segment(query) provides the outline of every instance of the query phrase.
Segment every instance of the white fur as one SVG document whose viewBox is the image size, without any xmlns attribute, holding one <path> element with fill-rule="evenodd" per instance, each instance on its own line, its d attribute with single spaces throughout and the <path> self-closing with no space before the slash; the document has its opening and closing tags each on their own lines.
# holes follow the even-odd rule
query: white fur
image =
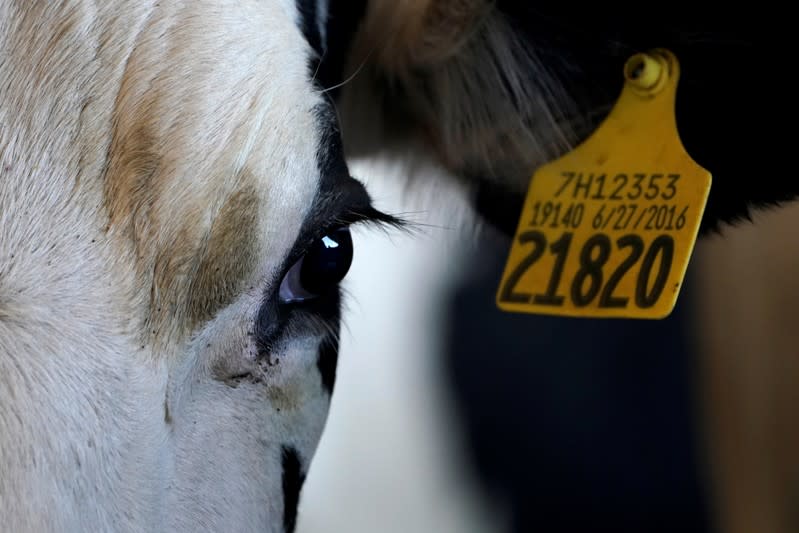
<svg viewBox="0 0 799 533">
<path fill-rule="evenodd" d="M 311 109 L 319 102 L 306 67 L 310 51 L 295 25 L 294 3 L 284 0 L 159 0 L 80 1 L 0 0 L 0 477 L 0 522 L 4 531 L 282 531 L 281 445 L 295 446 L 306 470 L 322 429 L 328 405 L 315 364 L 319 335 L 293 338 L 273 354 L 282 361 L 266 380 L 231 387 L 212 373 L 221 360 L 231 367 L 253 364 L 246 333 L 266 289 L 278 282 L 276 271 L 296 236 L 319 179 L 314 157 L 319 136 Z M 158 141 L 160 191 L 150 213 L 133 213 L 134 232 L 153 233 L 154 246 L 181 244 L 177 224 L 186 217 L 196 219 L 197 232 L 212 226 L 222 198 L 235 188 L 244 169 L 253 180 L 262 203 L 254 252 L 260 258 L 249 287 L 213 318 L 193 331 L 145 331 L 147 307 L 153 296 L 152 270 L 160 264 L 150 248 L 135 249 L 124 225 L 111 227 L 104 195 L 107 165 L 114 156 L 113 135 L 136 135 L 125 129 L 146 120 Z"/>
</svg>

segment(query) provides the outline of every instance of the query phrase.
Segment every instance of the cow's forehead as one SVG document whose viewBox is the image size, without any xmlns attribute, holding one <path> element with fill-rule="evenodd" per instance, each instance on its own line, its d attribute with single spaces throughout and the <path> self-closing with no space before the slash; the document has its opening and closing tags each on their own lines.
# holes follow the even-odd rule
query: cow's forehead
<svg viewBox="0 0 799 533">
<path fill-rule="evenodd" d="M 293 241 L 312 202 L 319 183 L 320 97 L 314 89 L 308 64 L 312 51 L 300 32 L 291 6 L 279 3 L 214 1 L 202 8 L 202 1 L 167 7 L 163 2 L 142 26 L 124 68 L 114 109 L 112 138 L 104 180 L 103 198 L 109 212 L 111 227 L 135 253 L 139 276 L 152 276 L 153 298 L 149 307 L 157 327 L 160 312 L 171 321 L 183 313 L 189 325 L 208 318 L 236 292 L 274 270 Z"/>
<path fill-rule="evenodd" d="M 162 322 L 190 327 L 209 318 L 247 285 L 258 285 L 269 279 L 289 249 L 319 187 L 321 143 L 324 137 L 323 99 L 314 85 L 309 65 L 314 52 L 303 34 L 304 17 L 293 1 L 215 0 L 142 2 L 121 0 L 97 7 L 74 2 L 72 10 L 56 10 L 43 2 L 15 8 L 16 27 L 4 31 L 10 76 L 5 77 L 7 109 L 27 109 L 6 122 L 17 135 L 3 142 L 4 160 L 17 170 L 18 192 L 26 196 L 47 182 L 49 198 L 64 194 L 63 202 L 86 205 L 82 223 L 102 226 L 116 248 L 115 255 L 131 259 L 134 292 L 141 295 L 148 331 L 158 335 Z"/>
</svg>

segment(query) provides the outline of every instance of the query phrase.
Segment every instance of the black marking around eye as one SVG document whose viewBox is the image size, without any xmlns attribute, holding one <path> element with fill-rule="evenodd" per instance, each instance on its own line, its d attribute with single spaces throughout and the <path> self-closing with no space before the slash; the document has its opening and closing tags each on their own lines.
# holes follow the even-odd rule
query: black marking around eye
<svg viewBox="0 0 799 533">
<path fill-rule="evenodd" d="M 338 335 L 338 323 L 336 326 L 336 335 L 328 335 L 320 344 L 317 362 L 317 366 L 320 372 L 323 386 L 328 393 L 332 395 L 336 379 L 339 348 Z"/>
<path fill-rule="evenodd" d="M 334 191 L 343 180 L 349 176 L 349 170 L 347 166 L 337 118 L 333 106 L 328 102 L 324 102 L 314 107 L 314 113 L 320 134 L 316 157 L 321 179 L 318 192 L 322 194 Z"/>
<path fill-rule="evenodd" d="M 259 358 L 269 358 L 278 347 L 285 334 L 300 335 L 307 333 L 319 335 L 320 321 L 328 331 L 338 331 L 341 317 L 341 299 L 340 290 L 336 288 L 330 292 L 317 298 L 303 302 L 283 304 L 278 302 L 275 295 L 267 295 L 258 311 L 254 321 L 251 337 L 254 342 Z M 307 317 L 300 316 L 303 314 L 315 316 L 315 321 L 307 322 Z"/>
<path fill-rule="evenodd" d="M 296 526 L 297 512 L 299 501 L 300 493 L 305 480 L 305 476 L 302 472 L 300 459 L 298 451 L 293 447 L 284 445 L 282 448 L 282 483 L 284 507 L 283 520 L 285 533 L 293 533 Z"/>
</svg>

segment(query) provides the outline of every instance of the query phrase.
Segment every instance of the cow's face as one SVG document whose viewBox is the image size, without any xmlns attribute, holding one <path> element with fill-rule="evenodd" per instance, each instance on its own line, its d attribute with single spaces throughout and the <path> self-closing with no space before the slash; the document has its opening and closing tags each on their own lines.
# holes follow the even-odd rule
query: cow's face
<svg viewBox="0 0 799 533">
<path fill-rule="evenodd" d="M 7 530 L 290 531 L 293 527 L 299 490 L 324 424 L 335 377 L 339 323 L 339 285 L 354 253 L 348 224 L 384 217 L 373 209 L 362 185 L 347 175 L 334 110 L 313 79 L 313 50 L 301 29 L 304 20 L 294 3 L 280 0 L 117 1 L 102 6 L 74 1 L 68 7 L 28 1 L 0 1 L 0 80 L 0 214 L 0 392 L 0 515 Z"/>
</svg>

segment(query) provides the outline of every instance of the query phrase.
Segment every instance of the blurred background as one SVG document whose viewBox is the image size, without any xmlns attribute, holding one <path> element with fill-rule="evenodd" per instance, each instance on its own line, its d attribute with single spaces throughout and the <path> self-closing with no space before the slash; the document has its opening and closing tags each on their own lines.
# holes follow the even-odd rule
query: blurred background
<svg viewBox="0 0 799 533">
<path fill-rule="evenodd" d="M 753 221 L 698 242 L 677 309 L 664 321 L 587 320 L 503 314 L 493 308 L 493 295 L 508 245 L 488 228 L 476 229 L 461 189 L 432 177 L 409 194 L 399 165 L 354 162 L 351 173 L 366 182 L 379 208 L 402 215 L 419 225 L 412 234 L 365 229 L 355 231 L 356 257 L 345 288 L 349 292 L 336 387 L 327 426 L 302 495 L 298 533 L 497 533 L 579 531 L 799 532 L 799 431 L 792 408 L 799 399 L 799 331 L 794 319 L 799 293 L 799 245 L 796 241 L 799 205 L 757 214 Z"/>
</svg>

